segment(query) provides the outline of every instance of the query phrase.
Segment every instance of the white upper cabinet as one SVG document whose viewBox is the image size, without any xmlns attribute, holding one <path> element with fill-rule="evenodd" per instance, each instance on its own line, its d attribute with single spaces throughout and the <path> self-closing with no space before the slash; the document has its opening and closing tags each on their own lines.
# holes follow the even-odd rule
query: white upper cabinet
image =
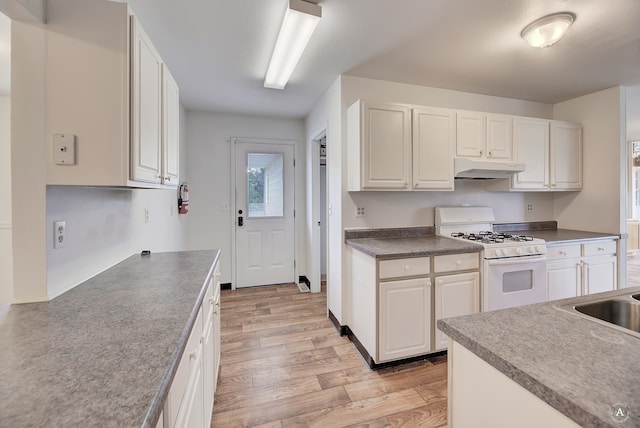
<svg viewBox="0 0 640 428">
<path fill-rule="evenodd" d="M 179 156 L 180 146 L 179 121 L 180 117 L 179 94 L 179 88 L 173 77 L 166 66 L 163 66 L 163 123 L 162 146 L 163 150 L 162 155 L 162 179 L 164 184 L 173 185 L 177 185 L 179 180 Z"/>
<path fill-rule="evenodd" d="M 412 137 L 413 157 L 413 190 L 454 190 L 453 154 L 456 140 L 456 130 L 455 125 L 456 121 L 455 112 L 450 109 L 426 108 L 414 108 L 412 112 L 412 119 L 413 133 Z"/>
<path fill-rule="evenodd" d="M 409 106 L 386 103 L 373 103 L 358 101 L 348 109 L 348 169 L 349 173 L 348 184 L 348 191 L 367 190 L 410 190 L 411 170 L 411 118 Z"/>
<path fill-rule="evenodd" d="M 515 156 L 517 160 L 526 164 L 526 170 L 515 175 L 513 179 L 513 189 L 529 189 L 544 190 L 549 188 L 549 121 L 529 118 L 516 118 L 514 122 L 514 142 Z"/>
<path fill-rule="evenodd" d="M 47 48 L 46 88 L 47 145 L 50 155 L 47 162 L 47 184 L 147 187 L 174 187 L 178 184 L 179 120 L 179 90 L 149 38 L 133 15 L 126 3 L 108 2 L 89 2 L 81 0 L 53 0 L 48 3 L 46 30 Z M 56 165 L 52 160 L 52 142 L 54 133 L 73 136 L 76 156 L 74 164 Z"/>
<path fill-rule="evenodd" d="M 513 124 L 513 137 L 514 159 L 527 165 L 525 171 L 517 174 L 510 180 L 502 180 L 486 184 L 488 190 L 537 191 L 578 191 L 582 189 L 582 128 L 580 124 L 558 121 L 521 117 L 515 117 Z"/>
<path fill-rule="evenodd" d="M 512 160 L 512 134 L 513 120 L 511 116 L 470 111 L 456 111 L 456 127 L 457 131 L 456 148 L 456 155 L 462 157 L 485 158 L 499 160 Z"/>
<path fill-rule="evenodd" d="M 582 127 L 577 124 L 567 122 L 555 121 L 551 121 L 550 126 L 550 185 L 553 190 L 582 190 Z"/>
<path fill-rule="evenodd" d="M 131 149 L 132 180 L 158 183 L 162 182 L 161 168 L 162 164 L 162 92 L 163 84 L 162 71 L 163 65 L 162 60 L 149 38 L 135 18 L 131 16 L 132 48 L 132 74 Z"/>
</svg>

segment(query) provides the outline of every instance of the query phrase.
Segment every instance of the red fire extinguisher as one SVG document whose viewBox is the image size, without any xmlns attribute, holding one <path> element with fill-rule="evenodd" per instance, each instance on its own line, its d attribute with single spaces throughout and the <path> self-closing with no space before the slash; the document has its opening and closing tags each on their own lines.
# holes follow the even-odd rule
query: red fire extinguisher
<svg viewBox="0 0 640 428">
<path fill-rule="evenodd" d="M 187 214 L 189 210 L 189 192 L 187 182 L 183 182 L 179 187 L 178 204 L 178 214 Z"/>
</svg>

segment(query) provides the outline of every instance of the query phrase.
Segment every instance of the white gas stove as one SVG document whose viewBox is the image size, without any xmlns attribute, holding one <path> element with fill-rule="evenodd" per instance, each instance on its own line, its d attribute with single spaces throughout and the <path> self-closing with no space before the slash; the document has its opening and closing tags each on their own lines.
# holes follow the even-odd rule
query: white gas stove
<svg viewBox="0 0 640 428">
<path fill-rule="evenodd" d="M 482 310 L 485 311 L 505 308 L 546 301 L 547 297 L 546 286 L 546 245 L 544 240 L 527 235 L 512 234 L 493 232 L 494 215 L 491 207 L 471 206 L 459 206 L 455 207 L 435 207 L 436 234 L 442 236 L 481 244 L 484 248 L 482 255 L 484 262 L 481 267 L 482 299 Z"/>
</svg>

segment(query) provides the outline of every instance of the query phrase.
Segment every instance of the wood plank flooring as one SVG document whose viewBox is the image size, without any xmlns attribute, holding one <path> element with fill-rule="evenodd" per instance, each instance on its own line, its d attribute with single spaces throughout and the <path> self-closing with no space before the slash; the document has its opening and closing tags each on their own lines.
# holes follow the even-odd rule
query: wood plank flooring
<svg viewBox="0 0 640 428">
<path fill-rule="evenodd" d="M 447 365 L 445 356 L 375 371 L 370 369 L 348 339 L 340 336 L 326 316 L 326 291 L 319 293 L 300 293 L 295 284 L 221 291 L 221 347 L 222 351 L 219 382 L 216 389 L 212 427 L 372 427 L 441 427 L 447 424 Z"/>
</svg>

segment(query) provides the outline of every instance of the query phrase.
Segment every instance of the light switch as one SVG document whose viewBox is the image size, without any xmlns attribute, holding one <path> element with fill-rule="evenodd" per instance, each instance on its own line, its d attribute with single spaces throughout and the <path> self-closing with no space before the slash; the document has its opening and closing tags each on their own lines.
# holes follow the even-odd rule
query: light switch
<svg viewBox="0 0 640 428">
<path fill-rule="evenodd" d="M 75 164 L 75 135 L 71 134 L 53 134 L 52 145 L 52 155 L 54 164 L 59 165 L 71 165 Z"/>
</svg>

